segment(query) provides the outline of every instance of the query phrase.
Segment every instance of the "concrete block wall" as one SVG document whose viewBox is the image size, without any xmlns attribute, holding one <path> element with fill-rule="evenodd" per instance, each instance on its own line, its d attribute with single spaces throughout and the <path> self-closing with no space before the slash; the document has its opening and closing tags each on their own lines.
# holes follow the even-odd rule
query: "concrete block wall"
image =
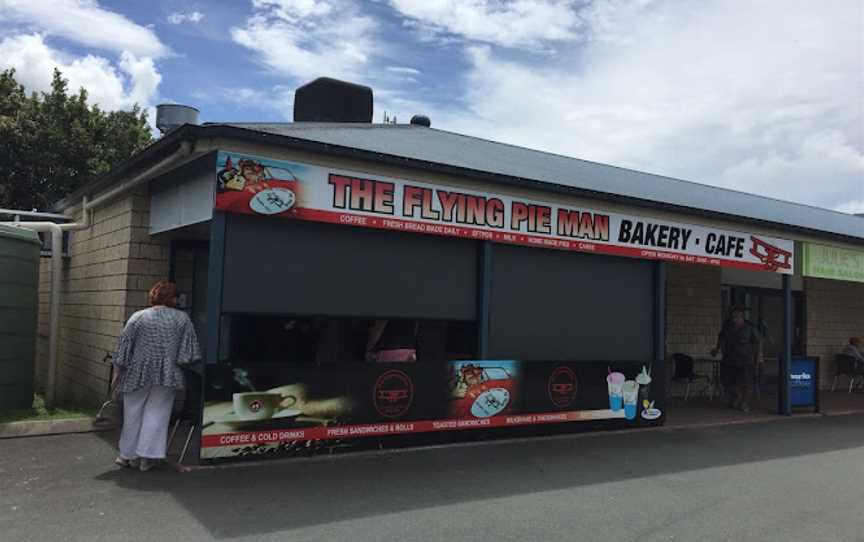
<svg viewBox="0 0 864 542">
<path fill-rule="evenodd" d="M 680 352 L 699 358 L 708 357 L 715 343 L 722 321 L 721 272 L 719 267 L 677 264 L 667 264 L 666 305 L 666 348 L 667 356 Z"/>
<path fill-rule="evenodd" d="M 127 291 L 127 297 L 125 305 L 125 318 L 127 319 L 135 312 L 147 307 L 147 294 L 154 283 L 168 278 L 169 271 L 170 244 L 167 240 L 154 238 L 149 235 L 149 198 L 145 190 L 141 190 L 132 197 L 132 206 L 131 210 L 132 222 L 129 238 L 129 261 Z"/>
<path fill-rule="evenodd" d="M 135 311 L 146 306 L 146 295 L 152 283 L 168 276 L 168 252 L 167 241 L 158 242 L 151 239 L 147 233 L 149 199 L 144 191 L 120 199 L 96 210 L 90 228 L 74 233 L 70 245 L 70 257 L 64 259 L 57 385 L 57 400 L 84 405 L 97 405 L 105 398 L 109 382 L 110 366 L 103 361 L 106 353 L 114 353 L 118 337 L 128 317 Z M 39 337 L 36 365 L 37 389 L 44 390 L 47 379 L 48 325 L 50 290 L 50 259 L 45 258 L 41 265 Z"/>
<path fill-rule="evenodd" d="M 123 327 L 129 252 L 129 234 L 131 226 L 131 198 L 124 198 L 94 211 L 90 229 L 74 232 L 70 245 L 70 257 L 64 260 L 64 275 L 62 283 L 60 342 L 57 376 L 57 399 L 81 404 L 95 404 L 104 398 L 108 387 L 109 365 L 103 361 L 106 354 L 115 348 L 117 338 Z M 75 220 L 84 220 L 80 214 Z"/>
<path fill-rule="evenodd" d="M 808 356 L 820 356 L 821 360 L 820 378 L 823 389 L 830 387 L 836 371 L 834 356 L 842 351 L 851 336 L 864 336 L 864 283 L 860 283 L 813 278 L 807 277 L 805 281 L 806 309 L 806 350 Z M 849 382 L 841 377 L 838 387 Z"/>
</svg>

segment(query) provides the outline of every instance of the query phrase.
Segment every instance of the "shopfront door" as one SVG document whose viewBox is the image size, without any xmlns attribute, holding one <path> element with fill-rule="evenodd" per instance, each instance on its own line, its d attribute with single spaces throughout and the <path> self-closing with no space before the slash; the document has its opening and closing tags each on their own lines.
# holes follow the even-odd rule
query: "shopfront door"
<svg viewBox="0 0 864 542">
<path fill-rule="evenodd" d="M 730 308 L 734 305 L 745 307 L 747 319 L 758 327 L 762 336 L 762 356 L 764 361 L 759 370 L 758 383 L 761 392 L 773 395 L 777 390 L 779 370 L 779 363 L 783 350 L 783 302 L 782 291 L 778 290 L 735 286 L 724 286 L 723 304 L 724 317 L 728 315 Z M 792 328 L 793 332 L 792 355 L 803 355 L 803 337 L 804 321 L 803 298 L 800 292 L 793 292 L 792 301 Z"/>
<path fill-rule="evenodd" d="M 179 293 L 179 307 L 188 313 L 193 323 L 202 351 L 202 357 L 206 360 L 207 298 L 207 287 L 209 252 L 207 243 L 192 243 L 176 242 L 172 247 L 170 279 L 177 284 Z"/>
</svg>

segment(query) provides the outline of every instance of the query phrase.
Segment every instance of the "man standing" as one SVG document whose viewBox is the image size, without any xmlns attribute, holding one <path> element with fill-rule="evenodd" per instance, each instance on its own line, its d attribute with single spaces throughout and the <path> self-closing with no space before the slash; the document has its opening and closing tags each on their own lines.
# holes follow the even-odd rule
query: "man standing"
<svg viewBox="0 0 864 542">
<path fill-rule="evenodd" d="M 724 324 L 718 336 L 717 346 L 712 351 L 712 356 L 716 356 L 718 351 L 722 351 L 721 376 L 725 389 L 730 391 L 734 389 L 735 395 L 731 406 L 746 413 L 750 411 L 750 401 L 756 366 L 758 362 L 760 335 L 756 326 L 745 320 L 744 311 L 741 307 L 733 307 L 729 319 Z"/>
<path fill-rule="evenodd" d="M 861 341 L 860 337 L 850 337 L 850 338 L 842 353 L 848 356 L 853 357 L 856 361 L 856 365 L 864 365 L 864 350 L 862 350 Z"/>
</svg>

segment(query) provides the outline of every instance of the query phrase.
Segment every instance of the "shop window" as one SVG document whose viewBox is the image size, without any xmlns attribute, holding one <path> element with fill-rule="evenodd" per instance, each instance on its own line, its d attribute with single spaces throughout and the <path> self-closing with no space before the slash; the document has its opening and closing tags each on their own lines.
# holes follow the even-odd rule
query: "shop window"
<svg viewBox="0 0 864 542">
<path fill-rule="evenodd" d="M 259 217 L 227 216 L 225 255 L 223 311 L 230 313 L 260 314 L 265 313 L 325 314 L 334 317 L 347 317 L 384 315 L 400 318 L 422 317 L 442 321 L 467 321 L 476 319 L 477 245 L 474 241 L 425 235 L 286 220 L 264 220 Z"/>
<path fill-rule="evenodd" d="M 592 361 L 636 361 L 649 360 L 653 358 L 654 288 L 653 263 L 641 260 L 504 245 L 492 245 L 492 260 L 490 339 L 490 355 L 496 359 Z"/>
<path fill-rule="evenodd" d="M 476 357 L 476 325 L 472 322 L 429 320 L 369 318 L 351 318 L 233 314 L 223 318 L 222 361 L 240 365 L 247 364 L 315 363 L 320 364 L 343 363 L 405 362 L 437 362 Z"/>
</svg>

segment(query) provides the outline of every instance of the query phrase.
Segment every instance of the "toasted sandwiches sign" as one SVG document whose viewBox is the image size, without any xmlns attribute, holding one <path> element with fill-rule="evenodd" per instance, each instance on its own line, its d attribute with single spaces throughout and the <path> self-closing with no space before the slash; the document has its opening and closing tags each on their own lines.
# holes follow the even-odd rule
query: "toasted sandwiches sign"
<svg viewBox="0 0 864 542">
<path fill-rule="evenodd" d="M 220 152 L 218 156 L 216 210 L 277 216 L 295 219 L 492 241 L 496 242 L 690 263 L 733 267 L 791 274 L 793 267 L 794 243 L 789 240 L 592 209 L 552 204 L 537 200 L 338 170 L 316 166 Z"/>
</svg>

